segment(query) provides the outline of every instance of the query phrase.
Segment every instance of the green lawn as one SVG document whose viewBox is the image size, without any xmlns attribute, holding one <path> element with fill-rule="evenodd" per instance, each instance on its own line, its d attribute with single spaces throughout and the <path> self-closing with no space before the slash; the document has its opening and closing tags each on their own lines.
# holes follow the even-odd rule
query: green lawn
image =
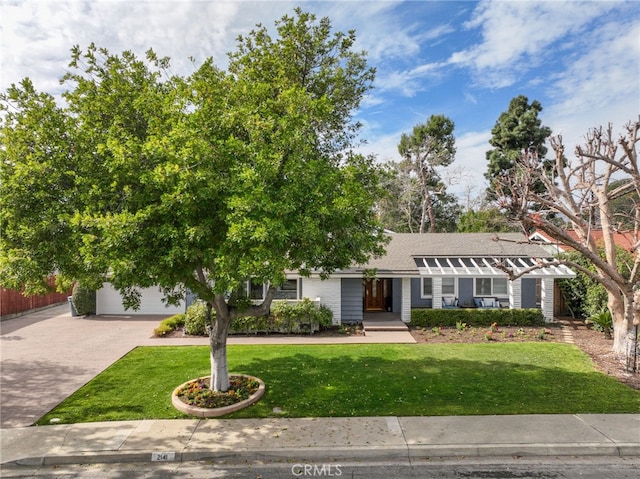
<svg viewBox="0 0 640 479">
<path fill-rule="evenodd" d="M 532 343 L 519 343 L 380 345 L 228 346 L 230 372 L 258 375 L 267 385 L 267 393 L 257 404 L 227 417 L 273 417 L 460 415 L 580 413 L 637 413 L 640 409 L 640 393 L 595 370 L 589 358 L 575 346 L 557 343 Z M 102 373 L 41 419 L 37 424 L 48 424 L 54 416 L 62 423 L 185 417 L 171 406 L 170 395 L 174 387 L 192 378 L 209 374 L 208 347 L 198 346 L 176 347 L 138 347 Z M 277 407 L 283 411 L 278 415 L 272 411 Z"/>
</svg>

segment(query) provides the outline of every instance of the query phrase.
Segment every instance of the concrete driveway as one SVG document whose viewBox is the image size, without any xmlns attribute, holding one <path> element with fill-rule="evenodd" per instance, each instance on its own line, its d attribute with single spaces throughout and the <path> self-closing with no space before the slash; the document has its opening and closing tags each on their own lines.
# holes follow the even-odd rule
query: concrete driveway
<svg viewBox="0 0 640 479">
<path fill-rule="evenodd" d="M 153 337 L 153 330 L 164 316 L 117 316 L 71 317 L 67 303 L 16 318 L 0 322 L 0 428 L 29 426 L 80 387 L 136 346 L 148 344 L 168 344 L 161 339 Z M 194 340 L 190 340 L 188 344 L 195 344 Z"/>
</svg>

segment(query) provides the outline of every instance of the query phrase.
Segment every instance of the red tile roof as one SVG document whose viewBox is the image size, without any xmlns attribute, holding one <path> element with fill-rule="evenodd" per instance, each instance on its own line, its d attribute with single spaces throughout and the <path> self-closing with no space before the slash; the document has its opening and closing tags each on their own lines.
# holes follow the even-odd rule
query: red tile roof
<svg viewBox="0 0 640 479">
<path fill-rule="evenodd" d="M 633 231 L 628 231 L 626 232 L 614 232 L 614 240 L 615 244 L 630 252 L 640 239 Z M 597 244 L 603 244 L 603 231 L 599 229 L 595 229 L 590 232 L 591 237 L 593 237 Z M 552 244 L 559 243 L 556 239 L 552 238 L 542 231 L 536 231 L 535 235 L 543 238 L 548 242 Z M 567 230 L 567 232 L 572 238 L 577 239 L 579 238 L 575 230 Z M 562 245 L 562 249 L 572 249 L 570 246 Z"/>
</svg>

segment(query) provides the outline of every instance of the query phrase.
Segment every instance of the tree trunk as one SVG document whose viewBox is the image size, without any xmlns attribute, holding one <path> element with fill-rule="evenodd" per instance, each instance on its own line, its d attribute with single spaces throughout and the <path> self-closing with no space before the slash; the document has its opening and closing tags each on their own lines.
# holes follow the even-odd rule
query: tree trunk
<svg viewBox="0 0 640 479">
<path fill-rule="evenodd" d="M 227 353 L 227 338 L 232 320 L 238 315 L 249 316 L 260 316 L 268 314 L 271 304 L 276 292 L 275 286 L 270 286 L 262 303 L 256 306 L 251 306 L 240 311 L 229 306 L 223 294 L 214 294 L 212 303 L 208 303 L 208 313 L 211 307 L 215 308 L 216 314 L 216 319 L 211 328 L 209 333 L 210 345 L 210 359 L 211 367 L 210 388 L 214 391 L 227 392 L 230 386 Z"/>
<path fill-rule="evenodd" d="M 608 305 L 612 314 L 613 322 L 613 345 L 612 349 L 615 354 L 622 356 L 628 353 L 632 339 L 634 316 L 633 292 L 629 295 L 621 296 L 621 298 L 613 298 L 610 293 Z"/>
<path fill-rule="evenodd" d="M 216 318 L 210 330 L 209 336 L 210 342 L 210 357 L 211 369 L 210 386 L 211 390 L 216 391 L 227 392 L 230 386 L 227 356 L 227 338 L 230 325 L 232 319 L 226 304 L 224 308 L 216 308 Z"/>
</svg>

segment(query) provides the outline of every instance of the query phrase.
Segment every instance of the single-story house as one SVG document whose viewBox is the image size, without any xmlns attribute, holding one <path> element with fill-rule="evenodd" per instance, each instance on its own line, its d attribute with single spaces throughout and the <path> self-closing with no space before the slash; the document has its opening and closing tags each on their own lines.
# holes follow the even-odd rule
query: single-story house
<svg viewBox="0 0 640 479">
<path fill-rule="evenodd" d="M 337 271 L 324 281 L 318 274 L 303 278 L 294 273 L 289 273 L 287 282 L 279 287 L 278 298 L 293 300 L 308 298 L 318 301 L 333 311 L 335 324 L 361 322 L 365 315 L 380 313 L 395 315 L 404 322 L 410 322 L 411 308 L 486 307 L 523 308 L 540 308 L 548 321 L 553 320 L 554 290 L 554 279 L 574 277 L 574 272 L 562 265 L 550 265 L 530 271 L 512 282 L 503 268 L 518 272 L 549 262 L 554 257 L 542 247 L 527 242 L 527 238 L 518 233 L 500 233 L 498 241 L 495 233 L 433 233 L 419 234 L 389 233 L 390 240 L 384 256 L 372 259 L 368 264 Z M 143 291 L 141 308 L 136 314 L 169 314 L 184 311 L 185 305 L 166 308 L 161 301 L 161 293 L 151 288 Z M 107 283 L 97 294 L 97 314 L 134 314 L 124 310 L 118 293 Z M 264 296 L 265 285 L 247 283 L 247 292 L 252 299 L 259 300 Z"/>
</svg>

